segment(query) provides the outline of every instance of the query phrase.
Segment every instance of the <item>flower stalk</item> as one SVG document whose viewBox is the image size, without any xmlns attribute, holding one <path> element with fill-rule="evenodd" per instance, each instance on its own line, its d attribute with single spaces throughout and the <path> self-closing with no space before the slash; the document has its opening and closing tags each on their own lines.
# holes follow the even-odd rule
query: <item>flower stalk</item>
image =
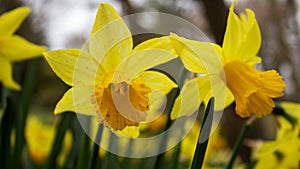
<svg viewBox="0 0 300 169">
<path fill-rule="evenodd" d="M 94 169 L 96 165 L 97 160 L 99 152 L 100 145 L 103 131 L 103 125 L 101 124 L 99 124 L 98 127 L 95 140 L 94 140 L 92 152 L 91 157 L 89 163 L 89 169 Z"/>
<path fill-rule="evenodd" d="M 170 116 L 173 107 L 175 103 L 175 101 L 178 96 L 180 92 L 180 90 L 178 89 L 182 87 L 187 76 L 189 72 L 183 67 L 182 67 L 179 73 L 178 88 L 174 89 L 175 91 L 171 93 L 170 100 L 171 100 L 169 113 L 168 113 Z M 157 168 L 162 165 L 162 163 L 164 160 L 165 153 L 163 153 L 158 155 L 155 164 L 155 168 Z M 165 135 L 165 137 L 163 139 L 159 149 L 166 149 L 167 137 L 167 135 Z M 172 124 L 172 119 L 170 118 L 168 118 L 165 128 L 165 130 L 169 128 Z M 173 153 L 177 153 L 176 152 L 179 146 L 180 148 L 180 142 L 174 149 L 175 152 Z M 177 160 L 179 159 L 172 158 L 172 160 L 178 161 Z M 175 156 L 176 158 L 176 155 Z"/>
<path fill-rule="evenodd" d="M 15 146 L 14 157 L 16 161 L 21 161 L 21 155 L 25 142 L 24 129 L 25 131 L 26 120 L 28 115 L 30 104 L 31 99 L 35 85 L 35 80 L 37 69 L 37 60 L 33 60 L 29 62 L 27 67 L 28 69 L 25 76 L 23 91 L 20 97 L 20 99 L 18 105 L 18 118 L 16 118 L 16 142 Z"/>
<path fill-rule="evenodd" d="M 4 169 L 12 167 L 10 164 L 11 155 L 10 151 L 11 145 L 11 135 L 13 127 L 14 117 L 15 112 L 12 101 L 10 98 L 7 98 L 7 101 L 5 101 L 6 105 L 4 109 L 3 110 L 3 114 L 1 119 L 0 128 L 0 152 L 2 156 L 4 157 L 0 158 L 0 163 L 1 165 Z"/>
<path fill-rule="evenodd" d="M 74 119 L 74 116 L 72 112 L 65 112 L 62 116 L 59 123 L 58 128 L 57 126 L 57 131 L 54 142 L 53 143 L 50 155 L 46 164 L 46 169 L 50 169 L 54 167 L 52 166 L 56 166 L 56 161 L 59 154 L 61 152 L 62 146 L 63 141 L 67 130 L 70 126 Z"/>
<path fill-rule="evenodd" d="M 238 137 L 237 141 L 234 146 L 233 151 L 233 152 L 230 159 L 228 163 L 225 167 L 224 169 L 232 169 L 232 168 L 234 161 L 236 158 L 238 154 L 238 152 L 242 144 L 244 139 L 248 132 L 250 128 L 250 127 L 252 124 L 256 119 L 257 118 L 253 116 L 249 118 L 245 123 Z"/>
</svg>

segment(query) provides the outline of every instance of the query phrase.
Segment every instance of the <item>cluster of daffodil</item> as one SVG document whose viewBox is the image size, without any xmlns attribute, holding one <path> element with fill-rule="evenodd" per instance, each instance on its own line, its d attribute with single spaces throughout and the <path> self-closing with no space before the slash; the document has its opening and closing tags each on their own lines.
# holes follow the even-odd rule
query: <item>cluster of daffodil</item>
<svg viewBox="0 0 300 169">
<path fill-rule="evenodd" d="M 213 95 L 216 99 L 216 109 L 222 109 L 236 100 L 236 113 L 242 117 L 248 117 L 252 115 L 260 117 L 270 114 L 275 105 L 272 99 L 282 96 L 285 85 L 281 77 L 275 70 L 259 71 L 254 68 L 255 63 L 260 62 L 260 58 L 256 56 L 261 44 L 261 37 L 258 25 L 253 12 L 248 9 L 246 15 L 242 14 L 240 18 L 234 13 L 234 3 L 231 7 L 228 18 L 228 23 L 222 47 L 212 43 L 195 41 L 184 38 L 172 33 L 168 36 L 148 40 L 138 45 L 133 49 L 131 33 L 122 19 L 110 4 L 102 3 L 99 8 L 95 22 L 91 33 L 89 42 L 84 50 L 76 49 L 57 50 L 43 53 L 54 72 L 67 84 L 72 86 L 58 103 L 55 109 L 55 114 L 70 111 L 87 115 L 97 116 L 99 122 L 105 124 L 114 130 L 124 130 L 128 126 L 138 126 L 140 122 L 145 121 L 147 116 L 146 112 L 152 109 L 151 99 L 153 91 L 160 89 L 166 94 L 173 88 L 178 87 L 162 73 L 147 70 L 160 64 L 165 63 L 179 56 L 186 68 L 192 72 L 204 75 L 187 81 L 175 103 L 171 116 L 172 119 L 193 114 L 203 101 L 205 105 Z M 122 105 L 115 106 L 118 97 L 122 99 L 129 97 L 133 108 Z M 195 83 L 198 87 L 200 92 L 199 98 L 191 88 Z"/>
<path fill-rule="evenodd" d="M 3 86 L 15 90 L 21 90 L 21 86 L 14 81 L 11 62 L 20 61 L 37 57 L 43 54 L 52 69 L 61 80 L 71 87 L 60 100 L 55 107 L 54 114 L 59 114 L 69 111 L 88 116 L 96 117 L 99 124 L 103 124 L 113 130 L 137 138 L 143 127 L 143 123 L 160 107 L 160 100 L 174 88 L 178 87 L 176 83 L 164 74 L 150 69 L 179 57 L 185 68 L 197 76 L 186 81 L 183 86 L 178 97 L 174 101 L 174 105 L 170 114 L 170 119 L 174 120 L 183 116 L 189 116 L 196 112 L 202 103 L 206 106 L 211 98 L 215 97 L 214 110 L 221 110 L 227 107 L 234 101 L 236 105 L 235 110 L 240 117 L 261 117 L 271 114 L 275 105 L 272 98 L 282 97 L 285 86 L 281 76 L 275 70 L 261 71 L 256 69 L 255 65 L 261 61 L 257 54 L 261 45 L 261 39 L 260 30 L 253 11 L 249 9 L 239 16 L 234 12 L 234 3 L 230 6 L 223 46 L 208 42 L 203 42 L 187 39 L 174 33 L 145 41 L 133 47 L 133 40 L 131 32 L 123 20 L 111 5 L 107 3 L 101 3 L 87 44 L 81 49 L 66 49 L 47 51 L 45 47 L 32 44 L 14 33 L 26 17 L 30 11 L 28 7 L 21 7 L 6 13 L 0 17 L 0 80 Z M 284 168 L 298 168 L 300 157 L 299 121 L 292 125 L 279 117 L 281 126 L 275 141 L 263 143 L 254 156 L 258 160 L 256 168 L 265 168 L 266 161 L 273 161 L 269 168 L 280 166 Z M 182 143 L 182 151 L 190 159 L 195 148 L 198 134 L 192 132 Z M 217 147 L 225 147 L 225 139 L 219 137 L 212 137 L 205 159 L 211 158 L 213 149 Z M 29 148 L 36 147 L 40 143 L 29 140 L 35 132 L 32 126 L 41 125 L 32 118 L 27 127 L 26 132 L 29 142 Z M 54 129 L 47 126 L 37 127 L 48 133 L 39 135 L 40 140 L 46 140 L 53 135 Z M 42 146 L 42 152 L 32 149 L 29 153 L 39 161 L 44 161 L 44 151 L 50 151 Z M 159 124 L 150 123 L 149 129 L 157 132 Z M 200 130 L 200 125 L 196 123 L 196 133 Z M 299 109 L 294 115 L 299 119 Z M 167 121 L 168 117 L 164 116 L 162 122 Z"/>
</svg>

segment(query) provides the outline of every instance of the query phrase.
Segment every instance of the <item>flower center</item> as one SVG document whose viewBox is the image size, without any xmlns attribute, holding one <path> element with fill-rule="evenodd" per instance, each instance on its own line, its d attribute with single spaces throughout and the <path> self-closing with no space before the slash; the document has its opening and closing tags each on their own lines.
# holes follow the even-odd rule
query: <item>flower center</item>
<svg viewBox="0 0 300 169">
<path fill-rule="evenodd" d="M 125 82 L 117 83 L 110 83 L 106 88 L 102 83 L 97 86 L 95 92 L 95 97 L 94 102 L 96 110 L 99 123 L 103 123 L 108 126 L 115 130 L 121 130 L 128 126 L 138 126 L 140 121 L 145 121 L 147 113 L 149 109 L 149 98 L 148 96 L 151 90 L 145 83 L 144 79 L 133 79 L 130 84 Z"/>
<path fill-rule="evenodd" d="M 228 63 L 224 66 L 225 75 L 226 79 L 226 84 L 234 96 L 236 103 L 236 113 L 243 117 L 248 117 L 253 114 L 258 117 L 260 117 L 271 113 L 275 105 L 272 99 L 279 97 L 283 95 L 283 89 L 285 88 L 285 84 L 283 81 L 281 76 L 274 70 L 272 70 L 261 72 L 257 70 L 245 63 L 241 61 L 236 60 Z"/>
</svg>

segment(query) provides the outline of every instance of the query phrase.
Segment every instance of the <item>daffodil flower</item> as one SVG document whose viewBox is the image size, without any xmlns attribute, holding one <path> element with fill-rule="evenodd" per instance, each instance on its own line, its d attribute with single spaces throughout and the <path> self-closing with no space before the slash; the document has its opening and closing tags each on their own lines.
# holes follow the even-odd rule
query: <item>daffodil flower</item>
<svg viewBox="0 0 300 169">
<path fill-rule="evenodd" d="M 51 151 L 52 146 L 55 138 L 56 129 L 54 124 L 52 123 L 49 124 L 44 121 L 40 118 L 35 115 L 30 115 L 27 120 L 27 124 L 25 130 L 25 135 L 27 144 L 31 158 L 36 162 L 40 164 L 46 161 Z M 63 144 L 61 152 L 59 156 L 58 157 L 59 164 L 62 165 L 68 154 L 71 148 L 72 142 L 72 136 L 71 132 L 67 130 L 62 144 Z M 50 120 L 54 121 L 53 119 Z"/>
<path fill-rule="evenodd" d="M 280 135 L 284 136 L 282 137 L 277 137 L 276 140 L 272 141 L 267 141 L 262 143 L 254 154 L 255 159 L 259 160 L 258 161 L 255 167 L 257 169 L 270 169 L 274 168 L 291 169 L 298 168 L 299 166 L 300 154 L 299 148 L 300 150 L 300 140 L 297 134 L 299 134 L 294 132 L 296 131 L 294 131 L 286 130 L 282 131 Z"/>
<path fill-rule="evenodd" d="M 103 123 L 107 126 L 116 131 L 120 131 L 130 126 L 138 126 L 140 122 L 145 121 L 147 117 L 147 112 L 155 109 L 152 97 L 157 97 L 158 90 L 165 94 L 177 85 L 164 74 L 154 71 L 145 71 L 155 66 L 169 61 L 177 57 L 175 52 L 172 47 L 168 36 L 148 40 L 138 45 L 133 49 L 132 35 L 125 23 L 112 6 L 106 3 L 101 3 L 99 7 L 89 41 L 82 50 L 76 49 L 57 50 L 44 53 L 46 59 L 55 73 L 67 84 L 73 86 L 64 95 L 56 106 L 54 114 L 58 114 L 67 111 L 72 111 L 82 114 L 92 116 L 97 116 L 98 122 Z"/>
<path fill-rule="evenodd" d="M 13 80 L 12 62 L 20 61 L 28 59 L 31 59 L 36 57 L 41 56 L 42 52 L 46 52 L 46 48 L 42 46 L 39 46 L 29 42 L 20 36 L 14 34 L 16 30 L 20 27 L 21 24 L 30 12 L 30 8 L 26 7 L 20 7 L 1 15 L 0 20 L 0 82 L 6 87 L 16 90 L 20 90 L 22 87 Z"/>
<path fill-rule="evenodd" d="M 177 99 L 171 116 L 173 119 L 185 115 L 189 115 L 195 112 L 199 106 L 201 102 L 207 103 L 210 97 L 214 96 L 216 101 L 216 110 L 222 109 L 230 104 L 235 100 L 236 106 L 235 110 L 238 115 L 242 117 L 248 117 L 252 115 L 259 117 L 270 114 L 275 105 L 272 99 L 282 96 L 285 85 L 281 77 L 275 70 L 261 71 L 254 69 L 255 63 L 261 62 L 260 58 L 256 56 L 261 44 L 261 37 L 259 27 L 253 11 L 246 9 L 246 14 L 241 14 L 239 18 L 234 12 L 234 2 L 230 8 L 225 35 L 222 47 L 212 43 L 206 42 L 200 42 L 180 37 L 175 34 L 171 34 L 171 42 L 186 68 L 190 71 L 201 75 L 187 82 L 183 88 L 180 95 Z M 195 91 L 190 91 L 191 88 L 198 89 L 200 98 L 196 98 Z M 193 105 L 190 101 L 194 101 Z"/>
<path fill-rule="evenodd" d="M 287 113 L 297 119 L 297 123 L 294 126 L 288 121 L 283 117 L 278 116 L 279 128 L 277 135 L 275 140 L 271 141 L 265 141 L 255 150 L 253 155 L 258 161 L 255 168 L 259 169 L 262 168 L 266 169 L 277 168 L 286 168 L 290 169 L 299 167 L 300 155 L 300 136 L 299 138 L 300 130 L 300 104 L 289 102 L 281 102 L 280 105 L 285 111 Z"/>
<path fill-rule="evenodd" d="M 212 159 L 217 160 L 221 160 L 214 155 L 221 153 L 219 152 L 227 152 L 226 149 L 226 140 L 220 134 L 220 129 L 213 125 L 216 125 L 216 123 L 211 124 L 215 127 L 212 127 L 217 129 L 214 132 L 211 136 L 209 141 L 208 144 L 205 157 L 205 163 L 209 161 Z M 189 160 L 193 158 L 196 147 L 198 140 L 196 139 L 199 135 L 199 133 L 201 125 L 199 122 L 196 122 L 191 130 L 182 141 L 181 148 L 181 155 Z M 228 153 L 227 155 L 226 159 L 228 157 Z M 187 126 L 189 125 L 191 124 L 187 124 Z"/>
</svg>

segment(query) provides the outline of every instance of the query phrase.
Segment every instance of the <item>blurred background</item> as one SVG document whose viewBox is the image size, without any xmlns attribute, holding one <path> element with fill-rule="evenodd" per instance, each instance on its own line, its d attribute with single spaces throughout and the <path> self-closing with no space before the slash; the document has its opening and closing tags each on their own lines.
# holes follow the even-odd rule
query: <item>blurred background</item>
<svg viewBox="0 0 300 169">
<path fill-rule="evenodd" d="M 245 8 L 251 8 L 255 13 L 261 30 L 262 38 L 262 45 L 258 55 L 263 58 L 263 63 L 258 67 L 264 70 L 269 69 L 275 69 L 279 71 L 287 85 L 284 96 L 276 101 L 289 101 L 300 102 L 300 37 L 299 33 L 300 29 L 300 1 L 294 0 L 237 0 L 237 4 L 235 9 L 237 13 L 244 12 Z M 99 3 L 104 1 L 94 0 L 0 0 L 0 14 L 22 5 L 27 5 L 32 9 L 32 13 L 19 29 L 17 33 L 34 43 L 47 46 L 49 50 L 72 48 L 81 48 L 87 40 L 95 18 L 95 16 Z M 228 12 L 228 8 L 232 1 L 228 0 L 116 0 L 109 0 L 105 1 L 112 4 L 121 16 L 141 12 L 161 12 L 175 15 L 183 18 L 194 24 L 208 36 L 211 42 L 215 42 L 221 45 L 223 40 Z M 34 114 L 42 117 L 45 123 L 55 123 L 57 117 L 53 116 L 53 111 L 56 104 L 65 92 L 67 87 L 53 72 L 43 58 L 39 58 L 38 68 L 34 93 L 31 102 L 30 114 Z M 234 114 L 234 105 L 226 109 L 221 122 L 220 132 L 225 138 L 230 146 L 232 146 L 244 121 L 244 120 Z M 255 122 L 248 136 L 249 139 L 271 139 L 275 137 L 276 131 L 276 125 L 271 115 Z M 246 145 L 240 150 L 242 160 L 247 161 L 250 156 L 250 148 Z M 147 29 L 147 21 L 155 24 L 159 18 L 144 18 L 146 21 L 139 22 L 142 28 Z M 134 37 L 135 45 L 141 41 L 141 37 Z M 167 66 L 168 71 L 175 71 L 173 66 Z M 181 64 L 176 61 L 172 64 Z"/>
</svg>

